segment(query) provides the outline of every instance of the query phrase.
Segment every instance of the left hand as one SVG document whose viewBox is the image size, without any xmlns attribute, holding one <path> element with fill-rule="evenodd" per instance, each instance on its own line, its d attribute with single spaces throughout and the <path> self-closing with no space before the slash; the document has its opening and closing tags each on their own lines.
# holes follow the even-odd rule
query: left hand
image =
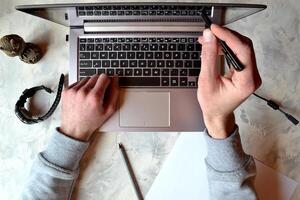
<svg viewBox="0 0 300 200">
<path fill-rule="evenodd" d="M 117 102 L 119 94 L 118 77 L 113 77 L 112 80 L 104 74 L 99 75 L 95 75 L 90 78 L 86 78 L 77 83 L 69 88 L 64 90 L 62 96 L 62 119 L 61 124 L 60 131 L 66 135 L 78 140 L 84 141 L 88 141 L 91 136 L 93 132 L 103 125 L 106 120 L 116 111 L 117 106 Z"/>
</svg>

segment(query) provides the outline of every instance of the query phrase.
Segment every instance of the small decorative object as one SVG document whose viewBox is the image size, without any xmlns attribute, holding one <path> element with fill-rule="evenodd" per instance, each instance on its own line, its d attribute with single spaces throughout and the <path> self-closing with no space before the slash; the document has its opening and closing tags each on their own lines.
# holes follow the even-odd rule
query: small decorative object
<svg viewBox="0 0 300 200">
<path fill-rule="evenodd" d="M 33 64 L 38 62 L 41 59 L 42 55 L 40 48 L 36 45 L 31 43 L 26 43 L 25 46 L 25 48 L 23 52 L 19 57 L 22 61 L 29 64 Z"/>
<path fill-rule="evenodd" d="M 15 34 L 10 34 L 12 35 L 7 35 L 1 38 L 0 41 L 0 50 L 1 50 L 6 54 L 11 57 L 19 56 L 20 60 L 21 60 L 26 63 L 30 64 L 34 64 L 38 62 L 42 57 L 42 53 L 40 48 L 36 45 L 32 43 L 25 43 L 25 41 L 19 36 Z"/>
<path fill-rule="evenodd" d="M 18 56 L 22 53 L 25 47 L 25 42 L 20 36 L 13 34 L 11 35 L 7 35 L 1 38 L 0 41 L 0 49 L 6 54 L 11 57 Z"/>
</svg>

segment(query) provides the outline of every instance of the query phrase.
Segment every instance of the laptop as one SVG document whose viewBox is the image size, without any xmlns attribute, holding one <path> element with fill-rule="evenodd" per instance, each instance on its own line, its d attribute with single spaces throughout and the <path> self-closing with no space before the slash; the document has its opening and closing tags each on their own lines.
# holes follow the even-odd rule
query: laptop
<svg viewBox="0 0 300 200">
<path fill-rule="evenodd" d="M 197 98 L 197 82 L 201 67 L 200 55 L 202 46 L 196 41 L 206 26 L 201 17 L 201 11 L 206 13 L 213 22 L 220 25 L 225 25 L 265 9 L 266 5 L 248 4 L 220 4 L 167 2 L 163 3 L 159 2 L 109 3 L 58 4 L 36 5 L 25 5 L 17 6 L 16 9 L 69 27 L 70 33 L 68 38 L 70 50 L 69 85 L 88 76 L 104 73 L 111 76 L 115 74 L 119 75 L 121 91 L 119 101 L 119 110 L 99 129 L 102 131 L 201 131 L 205 128 L 203 123 L 202 114 Z M 224 63 L 220 59 L 220 66 Z"/>
</svg>

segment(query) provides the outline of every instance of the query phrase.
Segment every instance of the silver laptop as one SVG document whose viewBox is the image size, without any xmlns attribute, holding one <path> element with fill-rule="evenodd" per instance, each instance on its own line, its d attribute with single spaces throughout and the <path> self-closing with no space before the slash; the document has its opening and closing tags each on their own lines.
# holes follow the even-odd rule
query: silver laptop
<svg viewBox="0 0 300 200">
<path fill-rule="evenodd" d="M 201 110 L 196 96 L 197 80 L 201 66 L 200 58 L 201 46 L 196 39 L 201 35 L 205 25 L 200 15 L 201 11 L 206 13 L 214 23 L 222 25 L 227 24 L 265 9 L 266 5 L 239 4 L 172 3 L 148 3 L 112 3 L 33 5 L 27 5 L 17 6 L 16 9 L 70 27 L 69 39 L 70 45 L 70 51 L 69 84 L 76 82 L 87 76 L 104 73 L 110 76 L 118 74 L 120 78 L 121 92 L 118 111 L 101 127 L 100 131 L 202 131 L 204 127 Z"/>
</svg>

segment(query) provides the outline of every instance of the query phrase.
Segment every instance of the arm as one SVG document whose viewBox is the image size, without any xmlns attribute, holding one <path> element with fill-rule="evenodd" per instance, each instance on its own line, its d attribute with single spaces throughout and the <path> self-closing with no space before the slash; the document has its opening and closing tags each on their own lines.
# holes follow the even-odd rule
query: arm
<svg viewBox="0 0 300 200">
<path fill-rule="evenodd" d="M 77 178 L 79 174 L 79 163 L 89 144 L 89 140 L 91 136 L 115 111 L 119 92 L 118 85 L 118 80 L 115 76 L 112 81 L 105 74 L 84 79 L 64 90 L 62 98 L 62 118 L 61 127 L 55 130 L 45 150 L 39 154 L 32 167 L 31 172 L 22 195 L 22 199 L 70 199 Z"/>
<path fill-rule="evenodd" d="M 223 28 L 216 25 L 211 25 L 211 30 L 206 29 L 198 41 L 202 44 L 202 53 L 201 57 L 202 67 L 198 82 L 199 88 L 197 93 L 199 102 L 202 109 L 204 122 L 206 126 L 205 135 L 207 146 L 207 153 L 206 161 L 210 191 L 210 196 L 212 200 L 227 199 L 233 200 L 244 199 L 252 200 L 257 198 L 254 188 L 253 182 L 256 174 L 255 164 L 253 158 L 245 153 L 242 147 L 237 125 L 236 126 L 233 111 L 255 91 L 261 84 L 261 79 L 258 72 L 254 53 L 251 40 L 239 34 L 228 29 Z M 218 54 L 220 47 L 217 42 L 217 38 L 223 39 L 234 52 L 245 67 L 243 71 L 239 72 L 232 69 L 224 76 L 220 75 L 216 63 Z"/>
</svg>

